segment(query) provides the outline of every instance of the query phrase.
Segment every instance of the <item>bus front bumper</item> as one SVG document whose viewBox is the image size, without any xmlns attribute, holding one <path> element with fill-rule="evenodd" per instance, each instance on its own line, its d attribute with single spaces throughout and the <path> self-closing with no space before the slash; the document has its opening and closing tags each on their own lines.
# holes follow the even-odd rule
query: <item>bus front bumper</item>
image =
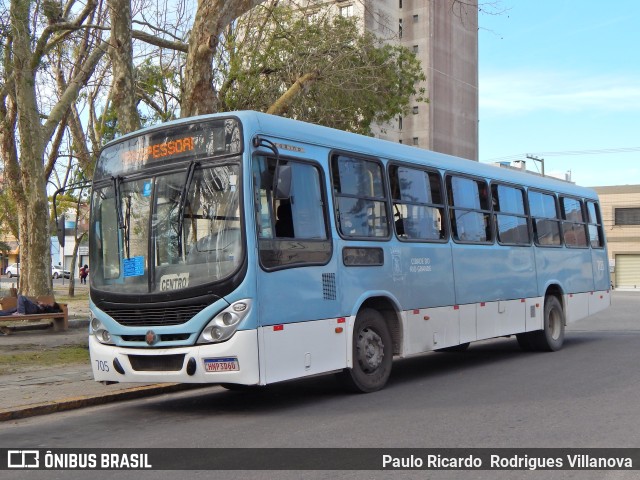
<svg viewBox="0 0 640 480">
<path fill-rule="evenodd" d="M 89 348 L 93 373 L 95 381 L 120 382 L 163 383 L 230 383 L 248 385 L 254 385 L 259 383 L 258 339 L 256 330 L 237 331 L 233 337 L 223 343 L 171 348 L 126 348 L 101 344 L 92 334 L 89 338 Z"/>
</svg>

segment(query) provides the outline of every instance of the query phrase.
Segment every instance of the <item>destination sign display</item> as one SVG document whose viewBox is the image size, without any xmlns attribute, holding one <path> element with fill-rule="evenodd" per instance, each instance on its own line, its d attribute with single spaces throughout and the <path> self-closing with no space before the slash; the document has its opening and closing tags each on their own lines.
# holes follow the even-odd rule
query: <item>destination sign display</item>
<svg viewBox="0 0 640 480">
<path fill-rule="evenodd" d="M 101 154 L 96 167 L 94 179 L 108 178 L 133 172 L 161 164 L 187 160 L 196 160 L 232 154 L 238 154 L 242 152 L 242 142 L 241 125 L 237 119 L 229 118 L 202 122 L 180 123 L 151 131 L 106 147 Z"/>
<path fill-rule="evenodd" d="M 122 151 L 121 156 L 123 162 L 137 161 L 140 157 L 149 159 L 150 158 L 156 159 L 185 153 L 194 151 L 194 143 L 195 139 L 192 135 L 184 138 L 166 141 L 140 148 Z"/>
</svg>

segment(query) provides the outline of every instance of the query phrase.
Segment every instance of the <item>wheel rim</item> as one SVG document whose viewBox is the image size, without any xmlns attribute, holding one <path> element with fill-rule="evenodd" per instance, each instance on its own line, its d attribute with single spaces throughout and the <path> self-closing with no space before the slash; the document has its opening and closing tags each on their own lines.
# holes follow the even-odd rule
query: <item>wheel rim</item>
<svg viewBox="0 0 640 480">
<path fill-rule="evenodd" d="M 557 340 L 560 338 L 561 332 L 561 318 L 559 313 L 556 309 L 552 309 L 549 313 L 549 332 L 552 339 Z"/>
<path fill-rule="evenodd" d="M 359 335 L 357 344 L 358 356 L 358 361 L 362 369 L 366 373 L 371 373 L 378 369 L 382 363 L 384 358 L 384 344 L 381 337 L 374 330 L 366 328 L 362 330 Z"/>
</svg>

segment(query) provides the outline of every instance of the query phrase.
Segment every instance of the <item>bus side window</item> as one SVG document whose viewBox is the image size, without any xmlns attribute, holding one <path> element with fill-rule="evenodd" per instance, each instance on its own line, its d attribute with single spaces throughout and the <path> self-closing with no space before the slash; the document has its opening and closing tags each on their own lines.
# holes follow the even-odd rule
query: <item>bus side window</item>
<svg viewBox="0 0 640 480">
<path fill-rule="evenodd" d="M 401 239 L 414 240 L 440 240 L 445 238 L 444 225 L 442 221 L 444 214 L 444 208 L 441 190 L 440 175 L 435 172 L 429 172 L 403 166 L 391 165 L 390 170 L 390 180 L 395 220 L 396 235 Z"/>
<path fill-rule="evenodd" d="M 323 264 L 329 260 L 331 255 L 330 241 L 327 232 L 325 205 L 320 172 L 317 166 L 310 163 L 280 159 L 280 164 L 285 163 L 291 167 L 291 182 L 290 197 L 285 199 L 276 199 L 273 192 L 273 175 L 275 171 L 275 160 L 271 158 L 257 157 L 253 163 L 254 191 L 256 215 L 256 225 L 258 232 L 261 264 L 267 268 L 285 267 L 290 265 Z M 295 243 L 287 240 L 296 239 Z"/>
<path fill-rule="evenodd" d="M 295 238 L 291 204 L 289 199 L 279 201 L 279 204 L 276 210 L 277 219 L 275 223 L 275 231 L 276 237 Z"/>
<path fill-rule="evenodd" d="M 530 245 L 530 240 L 529 227 L 525 208 L 524 195 L 524 191 L 520 188 L 499 184 L 493 184 L 492 188 L 493 208 L 496 222 L 498 242 L 507 245 Z"/>
<path fill-rule="evenodd" d="M 462 242 L 477 243 L 493 243 L 490 196 L 486 181 L 453 175 L 448 175 L 447 180 L 447 187 L 450 212 L 451 229 L 455 240 Z"/>
<path fill-rule="evenodd" d="M 596 202 L 587 201 L 588 221 L 589 235 L 590 243 L 592 248 L 601 248 L 604 246 L 602 224 L 599 206 Z"/>
<path fill-rule="evenodd" d="M 562 242 L 560 234 L 560 223 L 555 195 L 531 190 L 529 190 L 528 195 L 530 212 L 533 227 L 535 244 L 539 246 L 561 246 Z"/>
<path fill-rule="evenodd" d="M 587 238 L 586 224 L 581 200 L 567 197 L 560 197 L 562 216 L 563 221 L 562 224 L 563 236 L 565 244 L 571 247 L 588 247 Z"/>
<path fill-rule="evenodd" d="M 336 154 L 331 158 L 331 166 L 333 186 L 335 201 L 337 229 L 343 237 L 387 239 L 389 234 L 387 203 L 382 165 L 377 160 Z"/>
</svg>

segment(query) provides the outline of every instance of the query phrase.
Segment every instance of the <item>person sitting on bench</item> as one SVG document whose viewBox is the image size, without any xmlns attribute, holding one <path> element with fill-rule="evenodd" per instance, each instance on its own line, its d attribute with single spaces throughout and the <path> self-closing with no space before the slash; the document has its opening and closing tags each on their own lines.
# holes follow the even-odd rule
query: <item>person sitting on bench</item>
<svg viewBox="0 0 640 480">
<path fill-rule="evenodd" d="M 17 307 L 4 310 L 0 310 L 0 316 L 17 315 L 31 314 L 52 313 L 62 312 L 60 305 L 56 302 L 50 303 L 36 302 L 23 295 L 18 295 Z"/>
</svg>

